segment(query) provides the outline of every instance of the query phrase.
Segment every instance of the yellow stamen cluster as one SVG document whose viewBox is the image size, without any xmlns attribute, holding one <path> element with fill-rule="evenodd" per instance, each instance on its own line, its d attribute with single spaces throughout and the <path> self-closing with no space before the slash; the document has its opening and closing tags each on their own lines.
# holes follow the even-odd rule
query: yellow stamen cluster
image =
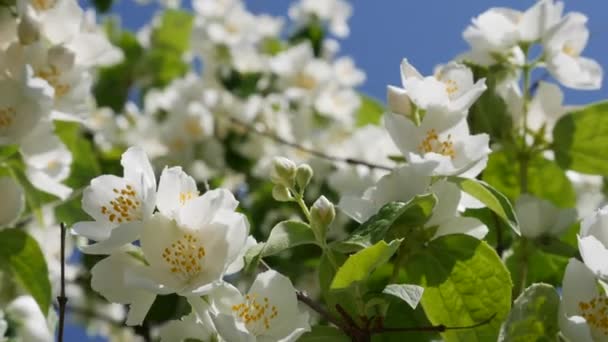
<svg viewBox="0 0 608 342">
<path fill-rule="evenodd" d="M 248 330 L 255 335 L 257 335 L 271 328 L 271 321 L 278 316 L 278 311 L 275 305 L 272 305 L 269 301 L 268 297 L 263 297 L 262 301 L 258 301 L 257 294 L 248 294 L 245 298 L 245 302 L 232 306 L 232 310 L 239 319 L 244 322 Z"/>
<path fill-rule="evenodd" d="M 120 190 L 116 188 L 112 190 L 115 194 L 116 197 L 110 201 L 108 206 L 102 206 L 100 210 L 103 215 L 107 216 L 110 222 L 123 223 L 141 219 L 140 207 L 141 203 L 136 192 L 131 185 L 126 185 L 126 187 Z"/>
<path fill-rule="evenodd" d="M 580 50 L 579 52 L 571 42 L 567 41 L 568 42 L 565 42 L 562 48 L 562 52 L 572 57 L 578 57 L 580 54 Z"/>
<path fill-rule="evenodd" d="M 430 129 L 432 130 L 427 131 L 427 134 L 418 147 L 419 151 L 423 154 L 432 152 L 440 154 L 445 156 L 449 156 L 452 160 L 456 157 L 456 153 L 449 133 L 445 141 L 441 141 L 438 134 L 435 129 Z"/>
<path fill-rule="evenodd" d="M 300 72 L 297 76 L 295 80 L 295 86 L 301 88 L 305 89 L 310 90 L 314 89 L 316 87 L 317 83 L 316 79 L 310 75 L 303 72 Z"/>
<path fill-rule="evenodd" d="M 601 295 L 594 298 L 587 302 L 582 301 L 578 303 L 578 308 L 581 315 L 587 322 L 592 328 L 595 332 L 599 332 L 605 336 L 608 336 L 608 299 L 605 295 Z"/>
<path fill-rule="evenodd" d="M 5 108 L 0 108 L 0 128 L 6 128 L 10 127 L 13 123 L 16 116 L 16 110 L 12 107 L 7 107 Z"/>
<path fill-rule="evenodd" d="M 55 1 L 53 0 L 33 0 L 32 3 L 33 6 L 36 10 L 41 11 L 47 10 L 52 8 L 55 4 Z"/>
<path fill-rule="evenodd" d="M 184 128 L 187 134 L 191 136 L 193 138 L 197 138 L 203 135 L 203 128 L 200 122 L 200 119 L 195 117 L 191 117 L 191 118 L 186 119 L 184 123 Z"/>
<path fill-rule="evenodd" d="M 64 96 L 71 90 L 71 85 L 64 83 L 62 83 L 60 79 L 61 75 L 60 71 L 54 66 L 49 66 L 45 68 L 38 70 L 35 74 L 36 76 L 45 80 L 54 88 L 55 92 L 55 99 L 58 99 Z"/>
<path fill-rule="evenodd" d="M 181 192 L 179 196 L 179 200 L 181 205 L 183 205 L 190 200 L 198 196 L 198 192 L 193 192 L 190 191 L 186 192 Z"/>
<path fill-rule="evenodd" d="M 443 81 L 446 87 L 446 92 L 447 92 L 449 96 L 451 96 L 456 93 L 459 89 L 458 85 L 454 80 L 450 79 Z"/>
<path fill-rule="evenodd" d="M 164 249 L 162 255 L 163 259 L 170 265 L 170 271 L 174 274 L 186 280 L 190 279 L 202 272 L 201 261 L 205 255 L 205 248 L 200 244 L 198 239 L 191 234 L 184 234 L 183 236 L 175 241 L 169 246 Z"/>
</svg>

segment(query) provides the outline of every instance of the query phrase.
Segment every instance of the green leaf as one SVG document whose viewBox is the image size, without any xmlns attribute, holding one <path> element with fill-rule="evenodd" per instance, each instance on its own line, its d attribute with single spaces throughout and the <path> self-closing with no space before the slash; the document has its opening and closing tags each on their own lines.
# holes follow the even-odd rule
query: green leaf
<svg viewBox="0 0 608 342">
<path fill-rule="evenodd" d="M 590 105 L 580 110 L 566 114 L 558 121 L 553 130 L 553 143 L 552 145 L 556 160 L 560 167 L 567 169 L 590 174 L 608 175 L 608 101 Z"/>
<path fill-rule="evenodd" d="M 307 26 L 302 27 L 291 35 L 288 39 L 289 42 L 294 45 L 306 42 L 310 43 L 313 49 L 315 56 L 320 56 L 322 51 L 323 43 L 325 36 L 325 32 L 321 22 L 317 19 L 309 21 Z"/>
<path fill-rule="evenodd" d="M 513 252 L 506 258 L 505 263 L 511 274 L 512 281 L 516 284 L 520 284 L 523 271 L 522 265 L 527 265 L 526 276 L 526 282 L 525 286 L 540 282 L 551 284 L 555 286 L 559 286 L 563 279 L 565 268 L 568 262 L 569 258 L 564 256 L 552 253 L 545 253 L 535 245 L 528 243 L 522 246 L 521 242 L 515 242 L 512 248 Z"/>
<path fill-rule="evenodd" d="M 381 240 L 385 239 L 391 228 L 399 225 L 399 229 L 403 230 L 409 227 L 417 227 L 423 225 L 430 217 L 438 199 L 432 194 L 418 195 L 406 203 L 400 202 L 391 202 L 383 206 L 375 215 L 370 218 L 354 231 L 349 238 L 331 246 L 337 250 L 347 252 L 355 251 L 372 245 Z"/>
<path fill-rule="evenodd" d="M 534 284 L 529 287 L 517 298 L 507 319 L 502 325 L 498 341 L 503 342 L 547 341 L 545 342 L 556 341 L 556 337 L 559 331 L 558 316 L 560 297 L 556 290 L 551 285 L 545 284 Z"/>
<path fill-rule="evenodd" d="M 495 83 L 489 78 L 485 81 L 488 88 L 471 107 L 467 119 L 472 134 L 486 133 L 490 135 L 492 141 L 503 141 L 509 138 L 511 133 L 509 129 L 512 125 L 512 119 L 505 102 L 501 96 L 496 93 L 495 88 Z"/>
<path fill-rule="evenodd" d="M 539 198 L 550 201 L 557 206 L 566 208 L 575 206 L 576 201 L 576 194 L 573 187 L 564 170 L 559 167 L 555 162 L 546 159 L 541 155 L 536 155 L 528 161 L 528 192 Z M 519 168 L 520 164 L 512 154 L 505 151 L 499 151 L 490 154 L 487 166 L 483 173 L 483 180 L 505 195 L 513 202 L 518 198 L 521 192 L 519 176 Z"/>
<path fill-rule="evenodd" d="M 2 161 L 11 157 L 16 154 L 19 150 L 19 145 L 15 144 L 12 145 L 0 146 L 0 161 Z"/>
<path fill-rule="evenodd" d="M 424 288 L 417 285 L 407 284 L 391 284 L 387 285 L 383 291 L 383 293 L 391 295 L 400 298 L 408 304 L 414 309 L 416 308 L 423 294 Z"/>
<path fill-rule="evenodd" d="M 79 123 L 69 122 L 55 121 L 55 132 L 70 151 L 73 159 L 69 178 L 64 182 L 69 186 L 75 189 L 83 187 L 89 184 L 90 180 L 101 174 L 101 170 L 93 149 L 91 142 L 85 138 L 81 131 Z"/>
<path fill-rule="evenodd" d="M 49 281 L 47 265 L 43 254 L 37 242 L 30 236 L 21 230 L 15 229 L 0 230 L 0 265 L 8 268 L 14 276 L 17 281 L 36 301 L 45 315 L 48 311 L 51 301 L 51 285 Z M 57 234 L 59 234 L 59 228 L 57 228 Z"/>
<path fill-rule="evenodd" d="M 440 237 L 430 242 L 427 247 L 410 256 L 405 266 L 408 282 L 425 287 L 421 303 L 432 325 L 442 324 L 448 326 L 467 326 L 476 324 L 496 315 L 489 323 L 473 329 L 449 330 L 441 334 L 445 341 L 495 341 L 498 335 L 500 323 L 507 315 L 510 309 L 512 285 L 509 273 L 494 250 L 487 243 L 466 235 L 455 234 Z"/>
<path fill-rule="evenodd" d="M 115 45 L 121 48 L 125 56 L 125 60 L 118 64 L 112 66 L 100 68 L 97 74 L 97 80 L 93 87 L 93 92 L 95 96 L 96 102 L 99 107 L 109 107 L 116 112 L 121 111 L 128 98 L 131 87 L 135 81 L 134 69 L 139 62 L 143 55 L 143 50 L 134 34 L 130 32 L 121 30 L 114 21 L 109 21 L 105 23 L 111 42 Z"/>
<path fill-rule="evenodd" d="M 373 98 L 363 94 L 359 94 L 361 104 L 356 114 L 356 126 L 361 127 L 367 125 L 379 125 L 383 114 L 385 113 L 385 109 L 383 105 L 377 100 Z"/>
<path fill-rule="evenodd" d="M 189 45 L 193 21 L 193 15 L 187 11 L 172 9 L 165 10 L 160 20 L 160 25 L 155 28 L 154 29 L 151 36 L 151 44 L 153 48 L 158 48 L 172 50 L 180 54 L 186 51 Z"/>
<path fill-rule="evenodd" d="M 255 268 L 260 258 L 277 254 L 287 249 L 306 244 L 316 244 L 316 240 L 313 232 L 309 225 L 303 222 L 289 220 L 280 222 L 273 228 L 266 242 L 257 244 L 248 250 L 245 256 L 246 269 L 251 270 L 252 267 Z"/>
<path fill-rule="evenodd" d="M 388 245 L 385 241 L 380 241 L 374 245 L 364 249 L 350 256 L 338 270 L 330 286 L 331 290 L 345 289 L 352 285 L 353 283 L 363 281 L 368 278 L 377 267 L 389 261 L 392 255 L 396 252 L 402 240 L 393 240 Z"/>
<path fill-rule="evenodd" d="M 300 342 L 348 342 L 352 340 L 341 331 L 336 328 L 329 326 L 321 326 L 317 325 L 312 327 L 311 331 L 304 334 L 297 340 Z"/>
<path fill-rule="evenodd" d="M 570 244 L 554 236 L 541 236 L 534 241 L 536 246 L 544 252 L 569 258 L 578 257 L 580 260 L 580 256 L 577 247 L 573 246 Z"/>
<path fill-rule="evenodd" d="M 513 230 L 519 235 L 520 235 L 519 225 L 512 206 L 506 197 L 487 183 L 474 179 L 455 177 L 449 177 L 448 180 L 459 186 L 461 190 L 472 196 L 484 204 L 495 213 Z"/>
</svg>

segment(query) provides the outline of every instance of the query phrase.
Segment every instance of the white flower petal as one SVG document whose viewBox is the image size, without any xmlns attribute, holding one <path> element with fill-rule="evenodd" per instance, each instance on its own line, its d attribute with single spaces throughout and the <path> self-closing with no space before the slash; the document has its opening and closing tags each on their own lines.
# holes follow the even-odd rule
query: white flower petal
<svg viewBox="0 0 608 342">
<path fill-rule="evenodd" d="M 582 258 L 586 266 L 597 276 L 605 280 L 608 280 L 608 263 L 606 262 L 608 259 L 608 250 L 605 245 L 594 236 L 589 236 L 583 237 L 579 236 L 578 240 L 579 250 Z"/>
<path fill-rule="evenodd" d="M 563 293 L 562 304 L 564 307 L 564 313 L 568 316 L 578 316 L 579 304 L 581 302 L 588 302 L 598 296 L 598 290 L 597 281 L 593 273 L 582 263 L 575 259 L 570 259 L 570 260 L 566 268 L 563 283 Z"/>
<path fill-rule="evenodd" d="M 15 223 L 23 211 L 25 204 L 25 196 L 23 188 L 11 177 L 0 177 L 0 187 L 2 190 L 2 194 L 0 197 L 0 228 L 9 227 Z"/>
<path fill-rule="evenodd" d="M 188 201 L 198 196 L 198 191 L 194 179 L 188 175 L 179 167 L 165 168 L 162 173 L 159 181 L 156 204 L 159 211 L 168 217 L 175 217 L 175 212 L 184 205 Z"/>
<path fill-rule="evenodd" d="M 87 246 L 83 246 L 79 249 L 86 254 L 110 254 L 125 245 L 137 240 L 142 230 L 142 222 L 131 222 L 122 224 L 110 231 L 110 236 L 104 240 Z"/>
<path fill-rule="evenodd" d="M 94 221 L 81 221 L 73 225 L 71 229 L 72 233 L 83 236 L 89 239 L 96 241 L 100 241 L 109 238 L 111 233 L 112 227 L 107 225 L 106 223 Z"/>
</svg>

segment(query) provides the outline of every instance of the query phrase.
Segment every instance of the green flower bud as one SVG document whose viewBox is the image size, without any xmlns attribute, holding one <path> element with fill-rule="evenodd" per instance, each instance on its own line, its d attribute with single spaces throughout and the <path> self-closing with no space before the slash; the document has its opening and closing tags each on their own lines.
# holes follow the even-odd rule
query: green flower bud
<svg viewBox="0 0 608 342">
<path fill-rule="evenodd" d="M 293 187 L 295 179 L 296 173 L 296 166 L 294 162 L 286 158 L 282 157 L 275 157 L 273 160 L 271 169 L 270 174 L 271 181 L 276 184 L 285 186 L 285 187 L 289 188 Z"/>
<path fill-rule="evenodd" d="M 293 198 L 288 188 L 282 185 L 275 185 L 272 190 L 272 195 L 275 200 L 280 202 L 284 202 L 291 201 Z"/>
<path fill-rule="evenodd" d="M 334 205 L 324 196 L 320 196 L 315 202 L 310 210 L 311 222 L 313 229 L 322 229 L 321 234 L 324 237 L 328 226 L 332 223 L 334 219 L 336 214 Z"/>
<path fill-rule="evenodd" d="M 302 164 L 297 167 L 296 176 L 296 183 L 300 189 L 300 190 L 304 190 L 309 183 L 312 178 L 314 173 L 312 168 L 307 164 Z"/>
</svg>

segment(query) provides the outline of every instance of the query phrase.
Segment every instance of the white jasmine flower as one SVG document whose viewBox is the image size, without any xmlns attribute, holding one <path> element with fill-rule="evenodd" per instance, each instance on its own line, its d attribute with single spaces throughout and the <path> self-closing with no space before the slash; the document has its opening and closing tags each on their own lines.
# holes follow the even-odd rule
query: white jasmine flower
<svg viewBox="0 0 608 342">
<path fill-rule="evenodd" d="M 562 289 L 562 300 L 560 304 L 559 315 L 559 324 L 561 332 L 568 341 L 595 342 L 605 341 L 608 333 L 608 319 L 607 315 L 608 303 L 608 298 L 605 293 L 599 291 L 600 286 L 606 288 L 605 283 L 599 282 L 591 271 L 582 263 L 575 259 L 570 259 L 565 272 Z"/>
<path fill-rule="evenodd" d="M 334 156 L 349 158 L 354 158 L 372 163 L 376 163 L 388 166 L 395 164 L 387 157 L 400 153 L 392 141 L 386 130 L 380 127 L 372 125 L 368 125 L 358 129 L 347 139 L 334 145 L 330 150 Z M 329 185 L 343 195 L 351 194 L 356 195 L 362 194 L 364 190 L 375 184 L 379 178 L 388 173 L 388 171 L 377 169 L 372 169 L 363 165 L 350 166 L 352 165 L 336 164 L 338 169 L 329 176 L 328 181 Z"/>
<path fill-rule="evenodd" d="M 57 136 L 53 134 L 50 122 L 41 122 L 27 137 L 22 143 L 20 149 L 22 157 L 26 167 L 26 174 L 30 182 L 37 188 L 43 191 L 54 195 L 64 200 L 72 193 L 72 189 L 61 183 L 69 177 L 72 160 L 72 156 L 70 152 Z"/>
<path fill-rule="evenodd" d="M 352 13 L 352 7 L 347 1 L 341 0 L 301 0 L 290 7 L 289 12 L 289 17 L 301 26 L 305 26 L 311 19 L 315 18 L 324 22 L 328 23 L 330 32 L 336 36 L 342 38 L 348 36 L 349 32 L 349 28 L 347 22 Z"/>
<path fill-rule="evenodd" d="M 50 47 L 41 41 L 25 46 L 15 43 L 10 45 L 6 52 L 6 57 L 9 62 L 8 68 L 14 77 L 22 77 L 22 66 L 25 62 L 33 67 L 35 77 L 43 79 L 54 89 L 54 98 L 52 118 L 63 120 L 82 120 L 82 116 L 88 113 L 91 104 L 89 100 L 91 96 L 90 91 L 92 79 L 89 73 L 86 69 L 75 64 L 75 53 L 63 46 L 59 45 Z"/>
<path fill-rule="evenodd" d="M 426 111 L 440 111 L 446 113 L 446 119 L 451 116 L 455 121 L 465 116 L 469 108 L 481 95 L 486 88 L 485 79 L 481 79 L 474 83 L 472 71 L 467 67 L 461 64 L 453 62 L 439 68 L 433 76 L 423 77 L 405 58 L 401 65 L 401 73 L 403 88 L 388 86 L 389 108 L 391 112 L 411 116 L 415 115 L 414 111 L 418 109 Z"/>
<path fill-rule="evenodd" d="M 337 81 L 340 85 L 347 87 L 355 87 L 361 84 L 365 81 L 366 77 L 365 73 L 361 70 L 356 67 L 352 58 L 345 56 L 339 58 L 334 61 L 333 66 L 334 73 Z"/>
<path fill-rule="evenodd" d="M 350 126 L 354 125 L 356 119 L 355 115 L 361 103 L 360 99 L 356 92 L 349 88 L 340 89 L 333 87 L 326 87 L 315 101 L 315 107 L 319 113 L 345 125 Z"/>
<path fill-rule="evenodd" d="M 98 262 L 91 270 L 91 288 L 100 294 L 110 302 L 114 303 L 129 304 L 129 310 L 126 321 L 126 325 L 136 325 L 141 324 L 154 301 L 156 297 L 155 293 L 146 290 L 129 284 L 127 278 L 129 273 L 136 269 L 143 267 L 142 261 L 126 252 L 116 252 Z"/>
<path fill-rule="evenodd" d="M 581 223 L 580 233 L 578 237 L 578 241 L 579 249 L 582 259 L 587 267 L 598 277 L 604 280 L 608 280 L 608 256 L 608 206 L 599 209 L 591 215 L 585 218 Z"/>
<path fill-rule="evenodd" d="M 562 84 L 567 87 L 575 89 L 589 90 L 600 89 L 603 75 L 602 67 L 594 60 L 580 56 L 588 41 L 589 33 L 586 25 L 587 17 L 580 13 L 570 13 L 551 29 L 543 41 L 546 50 L 545 55 L 545 59 L 548 71 Z"/>
<path fill-rule="evenodd" d="M 104 175 L 95 178 L 83 192 L 82 207 L 84 211 L 92 217 L 94 221 L 76 223 L 71 229 L 77 234 L 99 242 L 95 244 L 81 248 L 85 253 L 102 254 L 108 254 L 118 247 L 136 240 L 141 230 L 141 222 L 151 216 L 155 206 L 156 196 L 156 179 L 151 165 L 143 150 L 139 147 L 131 147 L 122 156 L 121 163 L 124 169 L 124 176 Z"/>
<path fill-rule="evenodd" d="M 385 115 L 385 125 L 394 142 L 409 163 L 416 164 L 431 160 L 438 162 L 438 166 L 434 171 L 434 175 L 459 175 L 463 177 L 474 177 L 482 171 L 487 162 L 488 155 L 491 151 L 489 147 L 489 136 L 485 134 L 470 135 L 467 121 L 463 119 L 455 125 L 450 124 L 450 120 L 446 120 L 443 114 L 433 111 L 428 111 L 419 126 L 409 119 L 403 116 L 389 113 Z"/>
<path fill-rule="evenodd" d="M 487 234 L 487 227 L 476 219 L 467 217 L 460 217 L 458 213 L 458 207 L 461 201 L 461 192 L 456 185 L 443 180 L 431 185 L 431 172 L 438 164 L 434 162 L 427 162 L 422 164 L 413 164 L 400 167 L 380 179 L 376 185 L 366 190 L 361 197 L 349 196 L 342 197 L 339 203 L 339 208 L 356 221 L 362 223 L 378 212 L 383 205 L 393 201 L 407 202 L 418 195 L 433 193 L 437 196 L 438 202 L 429 221 L 425 225 L 425 227 L 438 227 L 433 238 L 449 234 L 464 233 L 480 239 Z"/>
<path fill-rule="evenodd" d="M 32 70 L 29 66 L 22 71 L 17 79 L 9 78 L 0 79 L 0 93 L 3 94 L 0 99 L 0 145 L 10 144 L 19 142 L 30 133 L 38 123 L 40 119 L 49 115 L 53 97 L 53 90 L 44 80 L 34 77 Z"/>
<path fill-rule="evenodd" d="M 482 65 L 491 65 L 506 59 L 511 60 L 518 55 L 522 54 L 521 50 L 516 45 L 523 42 L 530 43 L 538 41 L 546 36 L 549 30 L 560 21 L 564 5 L 563 2 L 556 2 L 552 0 L 542 0 L 536 2 L 532 7 L 523 12 L 508 8 L 491 8 L 472 20 L 472 24 L 465 29 L 463 37 L 471 47 L 471 51 L 464 57 Z"/>
<path fill-rule="evenodd" d="M 15 181 L 12 177 L 6 176 L 0 176 L 0 187 L 2 190 L 2 194 L 0 197 L 0 230 L 4 228 L 11 227 L 19 218 L 25 207 L 25 194 L 23 189 L 20 184 Z"/>
<path fill-rule="evenodd" d="M 602 191 L 603 181 L 603 177 L 600 175 L 588 175 L 579 173 L 574 171 L 569 170 L 565 173 L 570 180 L 575 190 L 577 197 L 577 203 L 576 205 L 579 217 L 586 217 L 592 215 L 595 210 L 599 207 L 606 204 L 606 198 Z"/>
<path fill-rule="evenodd" d="M 49 342 L 54 341 L 54 334 L 48 323 L 46 318 L 40 309 L 33 297 L 24 295 L 16 298 L 9 303 L 4 309 L 8 321 L 15 322 L 14 326 L 16 330 L 14 334 L 24 341 Z"/>
<path fill-rule="evenodd" d="M 187 201 L 176 214 L 174 220 L 159 213 L 147 220 L 143 228 L 140 241 L 143 254 L 148 264 L 139 276 L 150 284 L 150 289 L 160 294 L 175 293 L 183 296 L 200 295 L 207 293 L 218 285 L 232 263 L 236 261 L 246 244 L 249 228 L 248 222 L 243 214 L 233 212 L 239 204 L 228 190 L 218 189 L 207 192 L 201 196 Z"/>
<path fill-rule="evenodd" d="M 243 296 L 236 288 L 228 284 L 223 288 L 216 290 L 211 294 L 213 310 L 218 314 L 211 315 L 219 334 L 224 340 L 239 342 L 271 341 L 286 342 L 296 341 L 304 332 L 310 331 L 309 316 L 307 312 L 299 308 L 295 290 L 291 282 L 288 278 L 273 270 L 258 274 L 247 294 Z"/>
<path fill-rule="evenodd" d="M 577 214 L 576 210 L 572 208 L 566 209 L 562 209 L 558 208 L 548 201 L 537 198 L 527 194 L 522 194 L 517 200 L 515 204 L 515 209 L 520 225 L 521 234 L 526 237 L 531 238 L 536 238 L 544 234 L 558 236 L 566 230 L 570 226 L 576 222 L 577 218 Z"/>
</svg>

